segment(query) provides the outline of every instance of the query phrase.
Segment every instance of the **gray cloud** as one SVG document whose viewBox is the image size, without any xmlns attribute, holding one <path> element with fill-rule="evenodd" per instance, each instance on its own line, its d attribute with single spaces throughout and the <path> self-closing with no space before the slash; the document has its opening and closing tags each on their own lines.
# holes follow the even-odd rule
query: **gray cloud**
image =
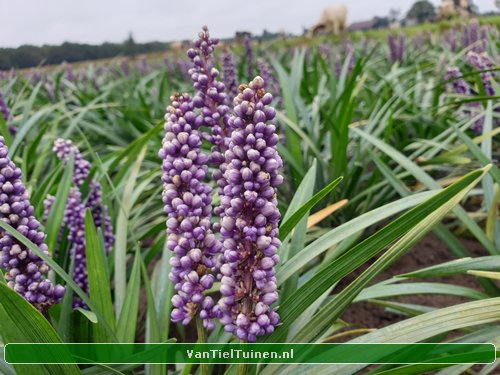
<svg viewBox="0 0 500 375">
<path fill-rule="evenodd" d="M 13 47 L 23 44 L 58 44 L 64 41 L 95 43 L 107 41 L 118 42 L 123 41 L 131 31 L 137 41 L 192 39 L 203 24 L 207 24 L 214 36 L 227 37 L 232 36 L 236 30 L 247 30 L 260 35 L 264 28 L 272 31 L 285 30 L 296 33 L 313 24 L 324 7 L 338 1 L 326 0 L 312 0 L 294 3 L 289 0 L 163 0 L 87 0 L 83 1 L 51 0 L 40 1 L 34 0 L 17 1 L 0 0 L 0 11 L 2 22 L 0 34 L 0 46 Z M 349 22 L 369 19 L 375 15 L 386 15 L 391 8 L 400 9 L 404 14 L 409 8 L 414 0 L 344 0 L 349 10 Z M 493 0 L 475 0 L 481 11 L 495 9 Z M 434 0 L 435 5 L 440 0 Z"/>
</svg>

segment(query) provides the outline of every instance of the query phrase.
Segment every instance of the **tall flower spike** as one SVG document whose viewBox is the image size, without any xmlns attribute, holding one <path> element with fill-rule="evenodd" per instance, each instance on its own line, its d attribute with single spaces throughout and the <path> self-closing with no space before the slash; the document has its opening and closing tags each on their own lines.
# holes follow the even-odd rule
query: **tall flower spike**
<svg viewBox="0 0 500 375">
<path fill-rule="evenodd" d="M 282 161 L 276 149 L 278 138 L 275 126 L 267 123 L 275 117 L 275 110 L 268 105 L 272 102 L 272 95 L 264 91 L 264 79 L 258 76 L 248 86 L 240 85 L 240 93 L 234 100 L 235 117 L 231 119 L 233 128 L 228 150 L 225 154 L 227 166 L 225 177 L 228 183 L 223 189 L 220 203 L 224 210 L 221 225 L 224 252 L 220 269 L 221 284 L 220 291 L 223 296 L 219 302 L 222 314 L 221 321 L 226 331 L 231 332 L 241 339 L 254 342 L 258 336 L 271 333 L 279 322 L 279 315 L 271 306 L 278 298 L 275 271 L 275 266 L 279 260 L 277 251 L 281 243 L 278 238 L 278 223 L 281 216 L 277 206 L 276 191 L 283 179 L 278 171 L 282 166 Z"/>
<path fill-rule="evenodd" d="M 472 90 L 468 83 L 464 80 L 460 71 L 457 67 L 449 67 L 446 72 L 444 77 L 445 81 L 453 81 L 449 83 L 455 93 L 461 95 L 472 95 Z M 479 103 L 470 102 L 465 105 L 464 113 L 468 115 L 473 115 L 475 111 L 479 111 L 481 108 L 481 104 Z M 472 128 L 472 130 L 477 134 L 481 134 L 484 124 L 484 116 L 476 120 Z"/>
<path fill-rule="evenodd" d="M 162 179 L 164 187 L 163 195 L 164 209 L 167 215 L 167 247 L 175 253 L 170 262 L 172 268 L 169 277 L 175 285 L 176 293 L 172 299 L 174 308 L 171 315 L 172 321 L 187 325 L 198 313 L 206 328 L 213 329 L 214 325 L 213 318 L 217 317 L 217 307 L 211 297 L 205 295 L 205 291 L 212 287 L 215 279 L 211 272 L 215 266 L 215 257 L 220 251 L 221 245 L 211 230 L 211 187 L 203 182 L 208 172 L 207 163 L 209 158 L 201 152 L 202 136 L 192 100 L 186 93 L 171 97 L 172 103 L 167 109 L 165 117 L 165 134 L 159 156 L 163 160 L 162 164 L 163 174 Z"/>
<path fill-rule="evenodd" d="M 113 230 L 110 218 L 106 207 L 102 201 L 102 196 L 101 185 L 96 181 L 91 181 L 90 186 L 90 192 L 87 201 L 83 202 L 81 194 L 79 190 L 89 175 L 91 165 L 88 161 L 84 159 L 77 147 L 73 144 L 71 140 L 57 139 L 54 143 L 54 149 L 59 159 L 65 163 L 69 160 L 71 153 L 73 153 L 75 162 L 73 174 L 73 182 L 76 186 L 71 189 L 66 206 L 65 211 L 64 224 L 69 228 L 68 240 L 72 246 L 71 250 L 75 261 L 74 279 L 81 288 L 88 293 L 88 286 L 86 262 L 85 241 L 85 225 L 84 220 L 86 207 L 90 209 L 95 224 L 97 228 L 101 228 L 103 232 L 106 251 L 109 255 L 114 242 Z M 48 216 L 53 203 L 54 198 L 48 196 L 45 202 L 45 216 Z M 75 296 L 73 303 L 73 307 L 85 307 L 85 303 Z"/>
<path fill-rule="evenodd" d="M 263 78 L 266 84 L 266 90 L 270 92 L 273 96 L 276 102 L 281 102 L 280 93 L 281 89 L 278 81 L 274 75 L 271 68 L 267 62 L 263 58 L 259 58 L 257 61 L 261 77 Z"/>
<path fill-rule="evenodd" d="M 1 92 L 0 93 L 0 115 L 4 118 L 5 122 L 9 123 L 7 122 L 10 120 L 11 114 L 9 107 L 6 102 L 6 101 Z M 17 128 L 10 124 L 8 126 L 9 131 L 11 135 L 15 135 L 17 132 Z"/>
<path fill-rule="evenodd" d="M 113 228 L 110 216 L 109 215 L 108 209 L 104 204 L 102 200 L 102 189 L 100 183 L 96 181 L 92 181 L 90 184 L 90 191 L 89 196 L 86 202 L 85 207 L 90 209 L 96 227 L 101 228 L 104 236 L 104 240 L 105 248 L 108 255 L 111 252 L 115 239 L 113 232 Z"/>
<path fill-rule="evenodd" d="M 67 140 L 60 138 L 55 140 L 53 150 L 56 154 L 59 159 L 65 163 L 69 160 L 72 151 L 73 152 L 74 158 L 74 162 L 73 181 L 77 187 L 81 187 L 85 181 L 89 174 L 90 170 L 90 162 L 84 159 L 77 147 L 73 144 L 71 140 Z"/>
<path fill-rule="evenodd" d="M 28 248 L 2 229 L 0 233 L 0 267 L 6 269 L 5 277 L 8 286 L 14 290 L 41 311 L 46 309 L 52 305 L 60 302 L 65 293 L 65 288 L 59 285 L 53 285 L 51 281 L 45 278 L 50 268 L 47 264 Z M 47 245 L 44 243 L 45 235 L 39 228 L 40 224 L 33 215 L 34 208 L 29 201 L 29 195 L 21 180 L 21 170 L 15 166 L 8 156 L 8 151 L 3 137 L 0 137 L 0 220 L 9 224 L 20 233 L 25 236 L 41 249 L 45 254 L 49 254 Z"/>
<path fill-rule="evenodd" d="M 252 40 L 250 36 L 251 35 L 246 34 L 243 41 L 245 50 L 245 57 L 247 65 L 247 77 L 249 78 L 253 76 L 254 72 L 253 73 L 254 65 L 254 54 L 252 46 Z"/>
<path fill-rule="evenodd" d="M 406 44 L 406 39 L 405 35 L 401 33 L 397 38 L 391 34 L 388 35 L 389 59 L 392 64 L 396 62 L 402 63 L 404 59 L 405 50 Z"/>
<path fill-rule="evenodd" d="M 102 191 L 101 186 L 98 181 L 93 180 L 90 184 L 90 192 L 86 203 L 85 208 L 90 208 L 96 227 L 102 229 L 105 241 L 105 246 L 108 253 L 110 252 L 115 240 L 113 233 L 113 229 L 107 208 L 102 201 Z M 60 160 L 66 163 L 69 159 L 72 151 L 74 155 L 75 163 L 73 177 L 73 181 L 76 187 L 80 188 L 88 177 L 91 165 L 88 161 L 84 159 L 77 147 L 73 144 L 71 140 L 60 139 L 55 140 L 53 149 Z M 49 211 L 46 205 L 46 213 Z"/>
<path fill-rule="evenodd" d="M 227 100 L 224 83 L 218 81 L 219 71 L 215 68 L 213 55 L 214 49 L 219 42 L 218 39 L 211 38 L 207 26 L 204 26 L 197 39 L 193 43 L 193 47 L 187 51 L 187 55 L 191 60 L 193 65 L 189 71 L 196 93 L 192 100 L 194 107 L 201 110 L 197 117 L 196 122 L 199 127 L 204 126 L 211 128 L 211 134 L 207 139 L 215 146 L 212 153 L 211 162 L 218 166 L 223 160 L 221 153 L 224 148 L 224 139 L 228 136 L 225 132 L 229 110 L 226 104 Z"/>
<path fill-rule="evenodd" d="M 472 46 L 472 50 L 475 52 L 480 53 L 485 51 L 488 39 L 488 34 L 486 29 L 480 26 L 479 22 L 477 20 L 473 20 L 469 25 L 464 25 L 462 28 L 462 44 L 465 49 Z"/>
<path fill-rule="evenodd" d="M 213 52 L 219 41 L 210 37 L 207 26 L 204 26 L 197 39 L 193 43 L 193 48 L 189 49 L 187 53 L 188 57 L 192 60 L 193 66 L 189 71 L 195 89 L 197 90 L 194 98 L 192 99 L 194 108 L 197 109 L 196 126 L 200 127 L 204 126 L 210 128 L 210 134 L 207 138 L 213 145 L 210 156 L 209 161 L 215 168 L 213 175 L 220 189 L 225 185 L 223 174 L 225 168 L 224 157 L 224 153 L 228 146 L 228 142 L 231 132 L 229 117 L 229 108 L 227 105 L 228 98 L 225 92 L 225 84 L 217 80 L 219 73 L 214 64 Z M 220 215 L 221 211 L 221 207 L 217 207 L 214 211 L 215 215 Z M 218 230 L 218 225 L 214 225 L 214 230 Z"/>
<path fill-rule="evenodd" d="M 222 56 L 222 62 L 223 80 L 227 93 L 232 97 L 236 96 L 238 93 L 237 74 L 237 70 L 235 58 L 233 54 L 229 51 L 225 51 Z"/>
<path fill-rule="evenodd" d="M 72 188 L 69 193 L 68 200 L 66 207 L 64 220 L 69 230 L 68 237 L 68 241 L 72 244 L 71 253 L 74 260 L 74 266 L 73 279 L 82 290 L 88 293 L 88 280 L 86 260 L 85 231 L 85 205 L 82 203 L 80 191 L 76 188 Z M 73 306 L 85 308 L 86 306 L 84 302 L 78 297 L 74 297 Z"/>
<path fill-rule="evenodd" d="M 0 91 L 0 113 L 3 117 L 6 122 L 9 120 L 10 116 L 10 110 L 6 102 L 4 97 Z"/>
<path fill-rule="evenodd" d="M 462 77 L 462 75 L 459 69 L 455 67 L 449 67 L 446 72 L 444 77 L 445 81 L 454 80 L 450 83 L 455 93 L 461 95 L 470 95 L 471 91 L 470 87 L 466 81 Z"/>
<path fill-rule="evenodd" d="M 481 53 L 477 53 L 473 51 L 469 51 L 467 55 L 467 61 L 470 65 L 476 69 L 481 71 L 485 70 L 489 70 L 495 68 L 495 64 L 486 52 Z M 481 72 L 480 77 L 484 87 L 487 96 L 495 96 L 495 91 L 492 80 L 495 76 L 495 72 Z"/>
</svg>

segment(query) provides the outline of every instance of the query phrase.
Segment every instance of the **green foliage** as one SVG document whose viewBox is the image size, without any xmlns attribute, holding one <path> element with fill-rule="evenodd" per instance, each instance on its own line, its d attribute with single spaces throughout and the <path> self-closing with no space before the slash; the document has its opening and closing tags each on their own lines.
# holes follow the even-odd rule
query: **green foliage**
<svg viewBox="0 0 500 375">
<path fill-rule="evenodd" d="M 499 286 L 493 281 L 498 277 L 500 245 L 498 143 L 498 96 L 486 97 L 480 73 L 466 64 L 466 49 L 453 53 L 439 34 L 425 40 L 420 51 L 409 38 L 403 62 L 388 64 L 387 29 L 364 33 L 352 33 L 352 46 L 328 37 L 265 42 L 255 46 L 255 56 L 267 59 L 279 84 L 275 101 L 284 179 L 277 196 L 282 215 L 277 283 L 280 289 L 279 311 L 283 323 L 261 341 L 324 342 L 343 334 L 351 342 L 398 342 L 445 341 L 446 332 L 454 331 L 455 342 L 490 342 L 497 334 Z M 46 194 L 56 194 L 56 203 L 44 223 L 51 258 L 2 220 L 0 226 L 51 266 L 53 278 L 69 290 L 63 302 L 42 315 L 0 282 L 0 333 L 4 343 L 22 340 L 46 342 L 156 342 L 197 340 L 195 327 L 170 323 L 173 287 L 169 279 L 171 252 L 167 247 L 165 217 L 162 200 L 161 163 L 157 155 L 162 135 L 165 106 L 174 92 L 191 92 L 191 83 L 175 53 L 167 56 L 173 65 L 167 68 L 159 55 L 149 56 L 149 70 L 142 73 L 132 61 L 126 73 L 117 60 L 72 67 L 78 79 L 70 80 L 62 66 L 39 71 L 43 81 L 37 82 L 26 72 L 0 78 L 0 90 L 7 97 L 13 116 L 6 122 L 0 116 L 0 130 L 10 148 L 9 154 L 22 171 L 37 218 L 42 219 Z M 63 218 L 74 162 L 62 166 L 53 155 L 52 144 L 58 136 L 72 139 L 92 165 L 91 177 L 100 183 L 117 239 L 111 254 L 104 251 L 101 231 L 97 230 L 89 211 L 85 217 L 85 235 L 90 292 L 88 296 L 72 279 L 71 249 L 67 241 Z M 381 280 L 383 273 L 431 230 L 456 259 L 442 264 L 426 264 L 419 269 Z M 354 326 L 342 320 L 344 312 L 362 300 L 364 309 L 376 306 L 398 314 L 402 321 L 383 328 Z M 197 366 L 136 365 L 97 365 L 81 369 L 84 374 L 152 374 L 156 375 L 201 373 Z M 247 369 L 252 374 L 353 374 L 367 369 L 357 366 L 317 366 L 275 365 Z M 453 94 L 444 78 L 446 66 L 459 66 L 474 93 L 466 97 Z M 471 301 L 439 309 L 432 305 L 401 302 L 397 297 L 423 295 L 429 302 L 437 295 L 465 297 Z M 444 369 L 434 364 L 370 368 L 371 373 L 407 374 Z M 456 285 L 447 278 L 453 275 L 466 275 L 480 284 L 481 290 Z M 241 47 L 231 46 L 238 62 L 238 82 L 248 82 Z M 455 26 L 453 22 L 405 28 L 408 35 Z M 228 342 L 235 340 L 218 325 L 207 337 L 207 342 Z M 210 367 L 209 374 L 236 373 L 236 367 Z M 0 362 L 0 371 L 8 374 L 29 372 Z M 145 52 L 131 39 L 123 47 L 131 54 Z M 499 43 L 492 38 L 486 49 L 491 56 L 498 57 Z M 78 296 L 89 308 L 72 309 L 72 298 Z M 471 129 L 480 118 L 485 122 L 482 134 L 474 134 Z M 485 251 L 478 255 L 469 249 L 470 240 L 480 244 Z M 75 365 L 51 373 L 80 373 Z M 209 293 L 217 300 L 218 281 Z M 213 205 L 220 204 L 214 183 Z M 468 367 L 450 367 L 448 371 L 468 371 Z M 88 192 L 88 182 L 82 189 L 84 200 Z M 17 134 L 8 133 L 9 125 L 17 129 Z"/>
</svg>

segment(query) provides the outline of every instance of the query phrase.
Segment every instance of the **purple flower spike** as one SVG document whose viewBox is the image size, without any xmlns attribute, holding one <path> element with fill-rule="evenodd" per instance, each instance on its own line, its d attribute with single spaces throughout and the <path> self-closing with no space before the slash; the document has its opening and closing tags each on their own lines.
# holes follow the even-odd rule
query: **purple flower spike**
<svg viewBox="0 0 500 375">
<path fill-rule="evenodd" d="M 73 70 L 72 65 L 65 62 L 66 63 L 63 63 L 64 70 L 66 75 L 66 79 L 71 82 L 75 82 L 76 80 L 76 78 Z"/>
<path fill-rule="evenodd" d="M 172 322 L 181 322 L 186 326 L 198 313 L 206 329 L 214 329 L 213 319 L 218 316 L 218 309 L 211 297 L 205 295 L 205 291 L 212 288 L 215 279 L 211 272 L 215 266 L 216 256 L 220 251 L 221 245 L 211 230 L 210 220 L 212 207 L 211 187 L 203 182 L 208 172 L 207 163 L 209 158 L 201 152 L 202 135 L 199 129 L 201 125 L 195 112 L 193 100 L 186 94 L 178 94 L 171 97 L 172 103 L 168 108 L 165 117 L 165 134 L 159 156 L 163 161 L 162 165 L 163 173 L 162 179 L 164 187 L 163 195 L 164 209 L 167 215 L 167 247 L 175 253 L 170 262 L 172 267 L 169 277 L 175 285 L 176 293 L 172 299 L 174 307 L 171 316 Z"/>
<path fill-rule="evenodd" d="M 457 31 L 455 28 L 451 28 L 453 29 L 448 30 L 444 35 L 445 42 L 447 43 L 452 53 L 457 51 Z"/>
<path fill-rule="evenodd" d="M 257 61 L 261 77 L 263 78 L 266 84 L 266 90 L 268 90 L 275 99 L 277 103 L 281 102 L 280 93 L 281 93 L 281 89 L 278 81 L 273 73 L 271 68 L 267 62 L 263 58 L 259 58 Z"/>
<path fill-rule="evenodd" d="M 342 70 L 344 62 L 347 60 L 348 64 L 347 69 L 347 75 L 350 75 L 356 63 L 356 59 L 354 54 L 354 50 L 352 44 L 350 44 L 350 43 L 346 45 L 345 52 L 345 56 L 343 59 L 340 54 L 336 54 L 336 73 L 337 77 L 340 77 Z"/>
<path fill-rule="evenodd" d="M 215 67 L 213 55 L 214 49 L 220 40 L 211 38 L 207 26 L 204 26 L 197 39 L 193 43 L 193 47 L 187 51 L 187 55 L 191 60 L 193 65 L 189 71 L 196 93 L 192 100 L 194 107 L 201 111 L 196 120 L 199 126 L 205 126 L 211 129 L 211 135 L 207 138 L 215 147 L 212 157 L 212 162 L 218 165 L 222 162 L 221 151 L 224 147 L 224 140 L 227 136 L 225 132 L 229 110 L 227 104 L 227 97 L 224 83 L 217 80 L 219 72 Z"/>
<path fill-rule="evenodd" d="M 89 175 L 91 163 L 84 159 L 77 147 L 70 140 L 58 139 L 54 142 L 54 151 L 57 155 L 59 159 L 65 163 L 69 160 L 71 153 L 74 155 L 75 165 L 73 173 L 73 182 L 76 186 L 71 188 L 65 210 L 64 224 L 69 228 L 68 240 L 72 247 L 71 250 L 75 261 L 74 278 L 75 282 L 86 292 L 88 292 L 88 288 L 85 245 L 85 225 L 84 221 L 86 208 L 90 209 L 96 227 L 103 231 L 105 248 L 109 255 L 115 240 L 111 220 L 107 208 L 102 200 L 102 191 L 101 186 L 98 182 L 94 180 L 90 182 L 90 192 L 87 200 L 84 202 L 81 195 L 80 189 Z M 44 202 L 45 210 L 44 217 L 48 218 L 49 213 L 55 198 L 49 195 Z M 75 297 L 72 306 L 86 308 L 85 304 L 79 298 Z"/>
<path fill-rule="evenodd" d="M 89 174 L 90 168 L 90 164 L 87 160 L 83 159 L 83 157 L 76 146 L 72 142 L 71 140 L 67 140 L 60 138 L 55 140 L 53 150 L 56 154 L 59 159 L 65 163 L 69 160 L 72 151 L 74 155 L 74 166 L 73 181 L 77 187 L 81 187 L 85 181 Z"/>
<path fill-rule="evenodd" d="M 0 93 L 0 112 L 6 122 L 9 120 L 10 116 L 10 110 L 1 92 Z"/>
<path fill-rule="evenodd" d="M 469 51 L 467 55 L 467 61 L 471 66 L 480 71 L 494 69 L 496 65 L 486 52 L 481 53 L 477 53 L 473 51 Z M 480 77 L 482 82 L 487 96 L 495 96 L 495 90 L 493 86 L 492 80 L 495 76 L 495 72 L 481 72 Z"/>
<path fill-rule="evenodd" d="M 275 110 L 269 106 L 273 96 L 265 91 L 263 78 L 257 76 L 248 86 L 240 85 L 240 93 L 234 100 L 235 117 L 231 119 L 233 130 L 228 149 L 225 153 L 226 167 L 224 175 L 227 184 L 222 188 L 221 203 L 223 210 L 220 232 L 223 240 L 223 253 L 220 267 L 221 289 L 222 299 L 218 302 L 222 313 L 220 321 L 225 326 L 225 330 L 232 333 L 242 340 L 254 342 L 258 336 L 273 332 L 279 321 L 279 314 L 270 306 L 278 300 L 275 272 L 275 266 L 279 260 L 277 251 L 281 243 L 278 238 L 278 223 L 281 216 L 277 206 L 276 191 L 283 179 L 278 170 L 282 167 L 282 161 L 276 149 L 278 138 L 276 127 L 267 123 L 275 117 Z"/>
<path fill-rule="evenodd" d="M 85 232 L 85 206 L 82 202 L 80 193 L 77 188 L 72 188 L 69 193 L 67 205 L 66 205 L 64 221 L 69 229 L 68 240 L 72 245 L 71 254 L 74 260 L 74 266 L 73 279 L 81 289 L 87 293 L 89 292 L 86 259 Z M 77 307 L 86 308 L 85 303 L 79 298 L 75 296 L 73 302 L 73 307 Z"/>
<path fill-rule="evenodd" d="M 121 65 L 120 63 L 121 69 L 125 77 L 128 77 L 130 74 L 130 70 L 129 63 L 127 59 L 123 59 L 125 60 L 122 60 Z"/>
<path fill-rule="evenodd" d="M 470 87 L 466 81 L 462 78 L 462 75 L 459 69 L 455 67 L 449 67 L 446 72 L 444 79 L 447 81 L 454 80 L 450 83 L 455 93 L 461 95 L 470 95 L 471 91 Z"/>
<path fill-rule="evenodd" d="M 233 54 L 226 50 L 222 56 L 222 61 L 223 81 L 226 88 L 226 92 L 232 97 L 236 96 L 238 93 L 237 74 L 237 70 L 235 58 Z"/>
<path fill-rule="evenodd" d="M 444 79 L 447 81 L 454 80 L 449 83 L 455 93 L 459 95 L 472 95 L 472 90 L 468 83 L 462 78 L 462 75 L 459 69 L 455 67 L 449 67 L 446 72 Z M 464 113 L 468 115 L 473 115 L 473 112 L 481 108 L 481 104 L 479 103 L 470 102 L 465 105 Z M 473 125 L 472 130 L 477 134 L 481 134 L 484 124 L 484 118 L 480 117 Z"/>
<path fill-rule="evenodd" d="M 85 207 L 90 209 L 94 222 L 95 226 L 102 229 L 104 237 L 105 248 L 108 255 L 111 252 L 115 239 L 113 232 L 113 228 L 110 216 L 109 215 L 107 207 L 103 204 L 102 197 L 102 192 L 101 185 L 96 181 L 92 181 L 90 185 L 90 193 L 86 203 Z"/>
<path fill-rule="evenodd" d="M 8 286 L 14 290 L 39 310 L 46 310 L 52 305 L 60 302 L 65 293 L 65 288 L 60 285 L 53 285 L 45 276 L 50 270 L 48 265 L 28 248 L 2 229 L 0 237 L 0 267 L 6 269 L 5 277 Z M 0 219 L 9 224 L 20 233 L 25 236 L 41 249 L 45 254 L 49 255 L 48 246 L 44 243 L 45 235 L 39 228 L 40 224 L 33 215 L 34 207 L 30 204 L 28 193 L 21 180 L 21 170 L 15 166 L 8 156 L 8 151 L 3 137 L 0 137 Z"/>
<path fill-rule="evenodd" d="M 227 104 L 229 100 L 225 92 L 226 87 L 223 83 L 217 80 L 219 73 L 214 64 L 213 52 L 219 41 L 210 37 L 207 26 L 204 26 L 197 39 L 193 43 L 193 47 L 187 51 L 187 55 L 191 60 L 194 66 L 188 70 L 197 93 L 192 100 L 193 106 L 197 111 L 197 116 L 195 120 L 197 127 L 206 127 L 210 129 L 210 136 L 202 135 L 213 145 L 210 156 L 209 161 L 215 168 L 213 176 L 219 186 L 223 186 L 224 157 L 223 155 L 228 146 L 228 142 L 231 131 L 229 119 L 229 108 Z M 220 211 L 218 206 L 214 212 L 218 215 Z"/>
<path fill-rule="evenodd" d="M 405 53 L 406 43 L 406 38 L 404 34 L 399 34 L 398 38 L 391 34 L 390 33 L 388 37 L 389 55 L 389 61 L 392 65 L 396 62 L 403 63 Z"/>
<path fill-rule="evenodd" d="M 254 54 L 252 44 L 252 40 L 249 34 L 246 34 L 243 41 L 245 50 L 245 57 L 247 65 L 247 77 L 249 78 L 253 76 Z"/>
<path fill-rule="evenodd" d="M 477 20 L 473 20 L 469 25 L 464 25 L 462 28 L 462 44 L 465 49 L 472 46 L 472 50 L 475 52 L 480 53 L 485 51 L 489 37 L 487 28 L 482 27 Z"/>
<path fill-rule="evenodd" d="M 0 93 L 0 114 L 4 119 L 7 123 L 11 117 L 11 113 L 9 108 L 1 92 Z M 17 128 L 12 125 L 8 124 L 8 128 L 11 135 L 15 135 L 17 132 Z"/>
</svg>

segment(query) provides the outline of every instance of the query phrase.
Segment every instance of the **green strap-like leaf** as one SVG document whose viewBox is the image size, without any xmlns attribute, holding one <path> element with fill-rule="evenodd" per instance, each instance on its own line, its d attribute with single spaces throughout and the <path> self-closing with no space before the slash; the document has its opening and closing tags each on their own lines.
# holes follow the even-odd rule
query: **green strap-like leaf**
<svg viewBox="0 0 500 375">
<path fill-rule="evenodd" d="M 62 341 L 53 328 L 47 321 L 40 312 L 5 284 L 0 283 L 0 335 L 2 336 L 4 343 L 62 343 Z M 29 374 L 39 373 L 41 374 L 62 375 L 81 374 L 78 366 L 69 364 L 61 365 L 36 365 L 32 366 L 24 365 L 15 365 L 16 371 L 20 374 L 24 373 Z M 69 351 L 66 354 L 71 358 Z"/>
<path fill-rule="evenodd" d="M 492 271 L 500 269 L 500 256 L 484 256 L 486 257 L 468 258 L 464 258 L 436 265 L 400 275 L 397 277 L 410 278 L 415 278 L 436 277 L 463 274 L 470 270 L 475 270 Z"/>
<path fill-rule="evenodd" d="M 280 311 L 282 324 L 273 334 L 264 338 L 264 342 L 279 342 L 285 339 L 284 334 L 288 328 L 299 315 L 332 285 L 363 264 L 406 233 L 411 230 L 419 223 L 455 197 L 461 194 L 464 190 L 478 181 L 485 172 L 484 170 L 478 170 L 470 173 L 431 198 L 400 217 L 338 258 L 334 259 L 286 300 L 282 303 Z"/>
<path fill-rule="evenodd" d="M 366 213 L 358 217 L 331 230 L 307 246 L 298 254 L 292 258 L 288 262 L 280 263 L 277 274 L 277 280 L 279 285 L 283 283 L 290 277 L 297 272 L 308 263 L 329 249 L 353 235 L 371 226 L 403 211 L 414 207 L 435 195 L 435 191 L 415 194 L 390 203 Z"/>
<path fill-rule="evenodd" d="M 120 342 L 129 343 L 135 342 L 135 338 L 137 322 L 137 317 L 139 306 L 139 300 L 141 276 L 141 269 L 140 265 L 141 259 L 140 252 L 136 251 L 135 258 L 127 288 L 124 304 L 117 325 L 117 337 Z"/>
<path fill-rule="evenodd" d="M 71 288 L 96 315 L 103 326 L 107 332 L 108 336 L 113 337 L 114 335 L 113 330 L 109 324 L 107 324 L 107 320 L 96 307 L 95 303 L 89 299 L 87 295 L 75 282 L 72 277 L 61 268 L 50 256 L 46 254 L 36 245 L 4 221 L 0 220 L 0 227 L 21 243 L 28 248 L 52 268 L 53 271 L 63 279 L 67 287 Z"/>
<path fill-rule="evenodd" d="M 54 253 L 59 234 L 60 234 L 65 212 L 66 205 L 68 200 L 68 197 L 72 182 L 74 163 L 74 154 L 71 152 L 70 158 L 65 165 L 64 173 L 59 183 L 55 198 L 47 220 L 46 230 L 47 234 L 47 244 L 51 253 Z"/>
<path fill-rule="evenodd" d="M 279 236 L 281 240 L 285 239 L 286 237 L 300 221 L 304 215 L 305 215 L 328 194 L 341 182 L 342 178 L 341 176 L 333 181 L 324 188 L 305 203 L 302 207 L 292 214 L 290 218 L 280 226 L 279 231 Z"/>
<path fill-rule="evenodd" d="M 105 265 L 104 252 L 100 247 L 100 243 L 94 223 L 92 215 L 88 208 L 85 214 L 85 238 L 87 265 L 90 299 L 93 302 L 100 313 L 105 319 L 107 324 L 113 328 L 115 324 L 109 279 L 108 279 Z M 101 321 L 95 328 L 94 333 L 96 336 L 96 342 L 108 342 L 113 341 L 113 337 L 110 337 L 104 328 L 100 326 Z"/>
</svg>

